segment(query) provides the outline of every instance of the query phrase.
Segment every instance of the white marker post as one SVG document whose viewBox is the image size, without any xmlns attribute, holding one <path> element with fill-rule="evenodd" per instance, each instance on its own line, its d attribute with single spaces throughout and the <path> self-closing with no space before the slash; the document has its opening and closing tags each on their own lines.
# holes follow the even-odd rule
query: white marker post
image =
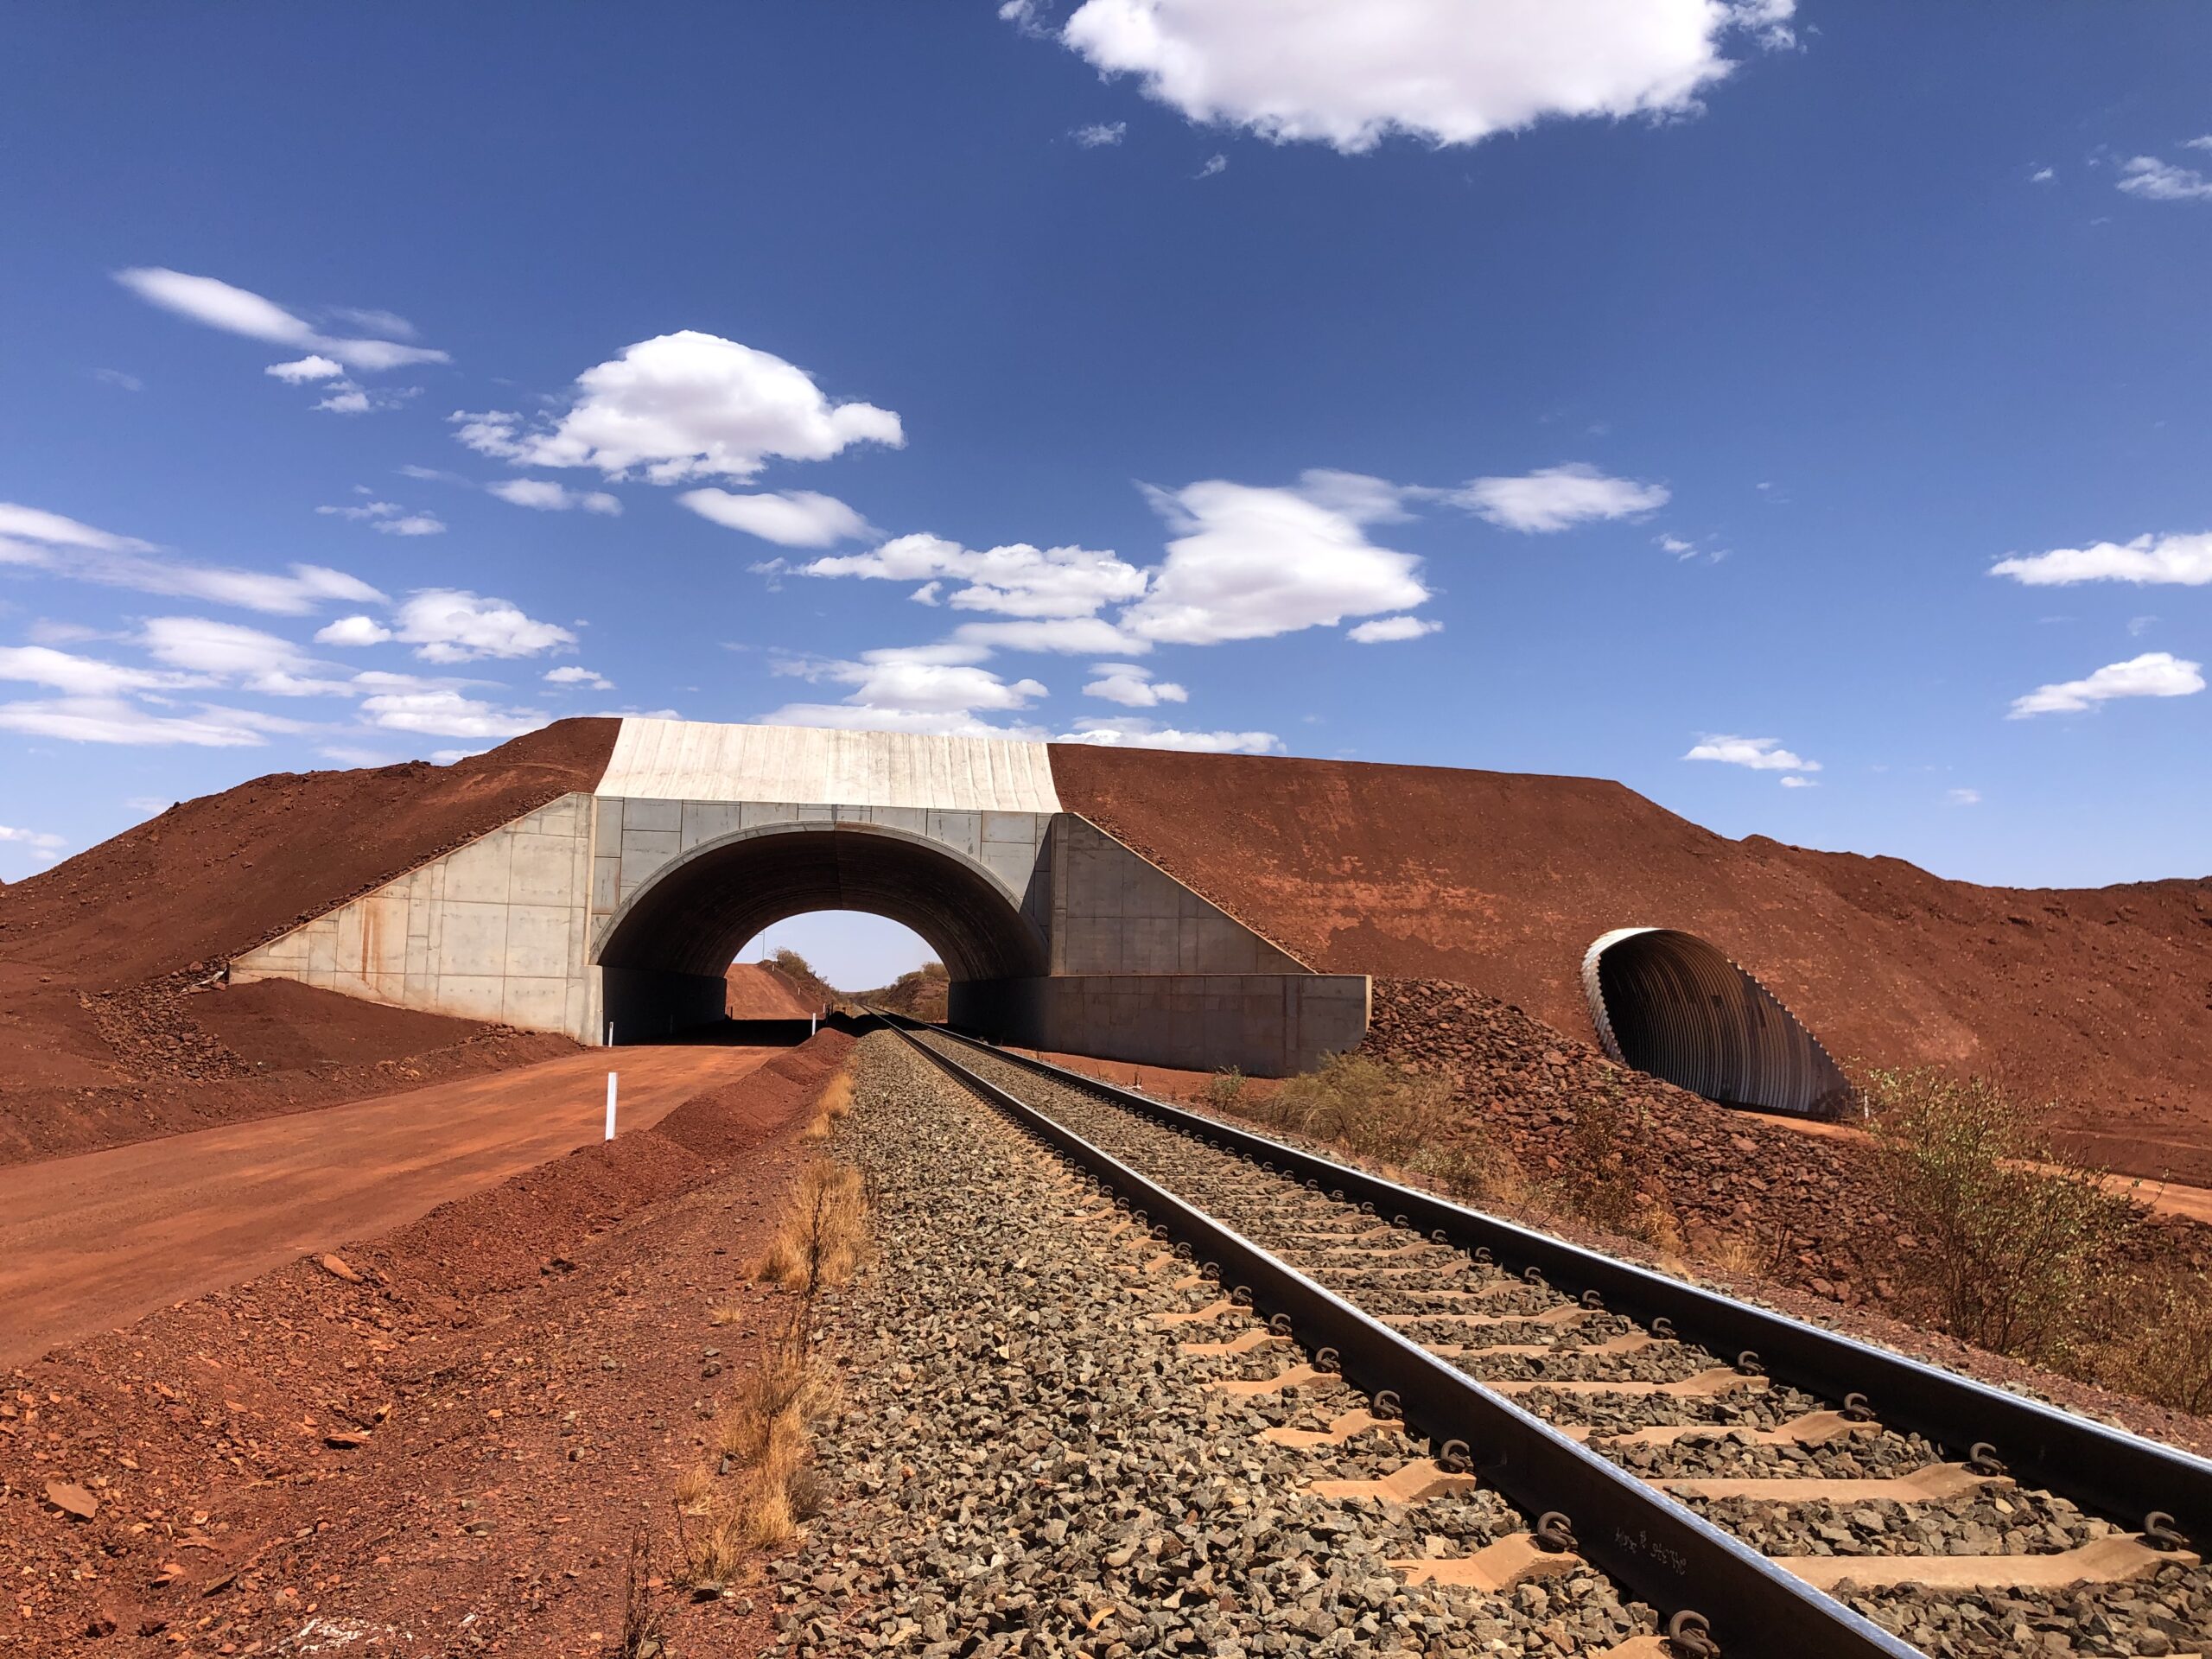
<svg viewBox="0 0 2212 1659">
<path fill-rule="evenodd" d="M 618 1073 L 609 1071 L 607 1080 L 605 1129 L 605 1140 L 610 1141 L 616 1136 Z"/>
</svg>

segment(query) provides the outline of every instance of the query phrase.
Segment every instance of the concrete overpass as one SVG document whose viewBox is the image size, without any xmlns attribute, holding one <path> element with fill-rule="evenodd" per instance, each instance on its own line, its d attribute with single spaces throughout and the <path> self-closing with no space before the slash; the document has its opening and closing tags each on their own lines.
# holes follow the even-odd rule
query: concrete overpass
<svg viewBox="0 0 2212 1659">
<path fill-rule="evenodd" d="M 745 942 L 779 920 L 818 909 L 857 909 L 899 920 L 929 942 L 950 970 L 952 1023 L 994 1039 L 1147 1064 L 1281 1075 L 1357 1045 L 1367 1027 L 1367 977 L 1319 974 L 1060 804 L 1046 745 L 1008 741 L 730 725 L 626 718 L 596 788 L 565 795 L 237 957 L 232 978 L 286 977 L 372 1001 L 563 1033 L 587 1044 L 658 1039 L 721 1018 L 724 969 Z"/>
</svg>

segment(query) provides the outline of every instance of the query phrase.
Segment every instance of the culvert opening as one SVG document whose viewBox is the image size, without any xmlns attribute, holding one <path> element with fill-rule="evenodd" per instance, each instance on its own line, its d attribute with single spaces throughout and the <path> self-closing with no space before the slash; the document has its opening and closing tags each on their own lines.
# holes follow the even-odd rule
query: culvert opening
<svg viewBox="0 0 2212 1659">
<path fill-rule="evenodd" d="M 1825 1118 L 1840 1116 L 1848 1102 L 1849 1084 L 1817 1039 L 1770 990 L 1707 940 L 1674 929 L 1627 928 L 1606 933 L 1591 945 L 1583 961 L 1583 984 L 1600 1041 L 1612 1058 L 1726 1105 Z"/>
</svg>

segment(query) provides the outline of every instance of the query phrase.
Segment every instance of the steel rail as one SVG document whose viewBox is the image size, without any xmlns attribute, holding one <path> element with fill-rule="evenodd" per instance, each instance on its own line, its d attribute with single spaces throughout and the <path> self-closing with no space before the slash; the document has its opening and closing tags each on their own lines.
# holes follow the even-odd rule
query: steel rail
<svg viewBox="0 0 2212 1659">
<path fill-rule="evenodd" d="M 1819 1326 L 1709 1291 L 1052 1064 L 935 1027 L 931 1030 L 980 1052 L 1093 1094 L 1161 1124 L 1359 1203 L 1468 1251 L 1484 1249 L 1510 1271 L 1535 1268 L 1554 1289 L 1571 1298 L 1594 1290 L 1607 1309 L 1645 1324 L 1666 1318 L 1680 1338 L 1732 1360 L 1749 1352 L 1766 1375 L 1840 1404 L 1856 1392 L 1886 1427 L 1913 1433 L 1961 1453 L 1986 1444 L 2021 1485 L 2040 1486 L 2135 1531 L 2158 1510 L 2202 1552 L 2212 1537 L 2212 1460 L 2015 1395 Z"/>
<path fill-rule="evenodd" d="M 1578 1555 L 1667 1616 L 1691 1611 L 1705 1618 L 1713 1644 L 1725 1653 L 1791 1653 L 1794 1659 L 1912 1659 L 1920 1652 L 1787 1572 L 1659 1491 L 1579 1445 L 1031 1105 L 915 1036 L 911 1020 L 879 1015 L 911 1046 L 960 1084 L 1049 1144 L 1218 1274 L 1222 1285 L 1249 1290 L 1257 1316 L 1287 1315 L 1297 1340 L 1311 1352 L 1334 1348 L 1344 1378 L 1371 1395 L 1387 1389 L 1397 1395 L 1407 1425 L 1440 1445 L 1454 1439 L 1474 1449 L 1470 1459 L 1480 1479 L 1533 1515 L 1556 1510 L 1572 1518 Z"/>
</svg>

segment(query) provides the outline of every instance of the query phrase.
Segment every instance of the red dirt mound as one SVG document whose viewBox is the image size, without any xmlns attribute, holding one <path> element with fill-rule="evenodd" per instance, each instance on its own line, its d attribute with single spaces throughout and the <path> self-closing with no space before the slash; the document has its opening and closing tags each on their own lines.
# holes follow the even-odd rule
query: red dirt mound
<svg viewBox="0 0 2212 1659">
<path fill-rule="evenodd" d="M 671 1495 L 772 1321 L 771 1298 L 743 1274 L 804 1153 L 793 1141 L 809 1105 L 851 1043 L 827 1032 L 751 1078 L 688 1103 L 655 1128 L 585 1148 L 435 1211 L 395 1233 L 158 1313 L 124 1332 L 66 1346 L 10 1374 L 0 1401 L 0 1534 L 11 1541 L 9 1637 L 25 1653 L 186 1652 L 420 1645 L 434 1652 L 596 1653 L 622 1624 L 624 1561 L 634 1531 L 656 1537 L 655 1573 L 671 1567 Z M 674 1609 L 671 1646 L 754 1652 L 768 1643 L 764 1617 L 745 1605 Z M 42 1499 L 49 1483 L 80 1486 L 97 1504 L 79 1520 Z"/>
<path fill-rule="evenodd" d="M 1631 924 L 1677 927 L 1707 937 L 1766 982 L 1849 1066 L 1939 1063 L 1988 1073 L 2024 1095 L 2063 1102 L 2063 1122 L 2096 1155 L 2129 1171 L 2203 1181 L 2212 1170 L 2212 880 L 2177 880 L 2093 890 L 2011 890 L 1944 880 L 1904 862 L 1719 837 L 1612 782 L 1422 767 L 1116 750 L 1065 744 L 1052 750 L 1061 800 L 1316 968 L 1474 984 L 1578 1037 L 1592 1031 L 1578 976 L 1581 953 L 1604 931 Z"/>
<path fill-rule="evenodd" d="M 195 961 L 213 965 L 570 791 L 591 791 L 603 772 L 620 722 L 613 718 L 567 720 L 446 768 L 421 762 L 365 770 L 271 774 L 217 794 L 186 802 L 50 869 L 0 891 L 0 958 L 62 970 L 84 986 L 114 989 L 186 969 Z"/>
<path fill-rule="evenodd" d="M 732 1020 L 776 1020 L 804 1019 L 820 1012 L 820 1005 L 810 1003 L 793 983 L 767 963 L 734 963 L 726 972 L 726 1014 Z"/>
</svg>

